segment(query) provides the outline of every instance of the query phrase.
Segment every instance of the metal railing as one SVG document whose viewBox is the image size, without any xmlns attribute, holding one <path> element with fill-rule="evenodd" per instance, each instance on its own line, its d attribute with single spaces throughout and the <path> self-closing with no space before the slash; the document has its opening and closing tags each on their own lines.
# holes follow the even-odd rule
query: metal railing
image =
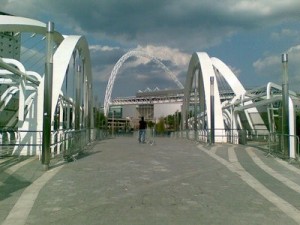
<svg viewBox="0 0 300 225">
<path fill-rule="evenodd" d="M 222 143 L 228 143 L 239 144 L 246 143 L 247 133 L 242 130 L 231 130 L 219 129 L 215 129 L 215 133 L 214 138 L 215 138 L 215 142 Z M 211 143 L 212 142 L 211 138 L 211 134 L 209 129 L 204 129 L 206 130 L 184 130 L 180 131 L 172 132 L 171 137 L 177 137 L 186 138 L 190 140 L 207 143 Z M 244 140 L 243 142 L 242 140 L 242 136 Z"/>
<path fill-rule="evenodd" d="M 295 158 L 298 158 L 299 156 L 299 137 L 296 135 L 291 135 L 279 133 L 274 132 L 269 134 L 268 143 L 268 154 L 271 155 L 278 156 L 282 158 L 284 158 L 288 157 L 284 151 L 283 140 L 286 136 L 289 141 L 289 145 L 290 143 L 294 143 L 294 144 L 296 148 L 295 154 Z"/>
<path fill-rule="evenodd" d="M 85 146 L 88 144 L 89 140 L 88 133 L 89 133 L 87 129 L 83 129 L 81 130 L 61 130 L 53 131 L 51 137 L 51 150 L 52 158 L 53 158 L 58 155 L 60 155 L 64 157 L 64 158 L 68 158 L 83 151 Z"/>
<path fill-rule="evenodd" d="M 284 155 L 282 143 L 282 138 L 288 136 L 289 142 L 294 144 L 296 149 L 295 152 L 295 158 L 298 158 L 300 153 L 299 146 L 300 143 L 298 135 L 290 135 L 278 133 L 269 133 L 267 129 L 251 131 L 236 129 L 232 130 L 216 129 L 215 132 L 215 138 L 216 142 L 221 143 L 243 144 L 244 145 L 248 144 L 262 148 L 270 154 L 280 157 L 293 157 L 293 148 L 290 147 L 288 156 Z M 199 142 L 207 143 L 211 143 L 210 136 L 210 130 L 206 129 L 207 130 L 185 130 L 173 132 L 170 137 L 185 138 L 191 140 Z"/>
<path fill-rule="evenodd" d="M 67 158 L 84 150 L 89 143 L 97 140 L 101 140 L 111 137 L 106 130 L 94 129 L 83 129 L 81 130 L 56 130 L 51 132 L 51 141 L 50 145 L 51 149 L 51 157 L 53 158 L 61 156 Z M 28 130 L 18 130 L 6 128 L 4 129 L 0 129 L 0 157 L 10 156 L 15 155 L 17 156 L 22 155 L 38 155 L 40 159 L 42 148 L 42 131 Z"/>
<path fill-rule="evenodd" d="M 24 151 L 28 155 L 32 155 L 39 154 L 39 148 L 41 148 L 42 135 L 42 131 L 36 131 L 32 130 L 26 131 L 12 129 L 8 128 L 3 128 L 5 129 L 0 129 L 0 156 L 5 156 L 18 155 L 22 152 Z"/>
</svg>

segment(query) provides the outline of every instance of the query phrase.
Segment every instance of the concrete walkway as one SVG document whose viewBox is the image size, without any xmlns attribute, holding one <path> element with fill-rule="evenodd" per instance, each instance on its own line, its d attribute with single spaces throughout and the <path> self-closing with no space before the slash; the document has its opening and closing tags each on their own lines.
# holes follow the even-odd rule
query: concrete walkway
<svg viewBox="0 0 300 225">
<path fill-rule="evenodd" d="M 127 225 L 182 224 L 186 225 L 203 224 L 273 224 L 300 224 L 300 170 L 296 167 L 273 157 L 266 157 L 264 152 L 255 148 L 240 145 L 218 144 L 211 146 L 200 145 L 194 142 L 182 139 L 156 138 L 154 145 L 138 144 L 134 137 L 119 137 L 95 143 L 76 161 L 70 163 L 54 165 L 49 171 L 43 173 L 41 163 L 35 158 L 23 159 L 9 166 L 7 161 L 0 161 L 1 178 L 0 189 L 0 224 L 11 225 L 25 224 L 29 225 L 34 224 L 91 225 Z"/>
</svg>

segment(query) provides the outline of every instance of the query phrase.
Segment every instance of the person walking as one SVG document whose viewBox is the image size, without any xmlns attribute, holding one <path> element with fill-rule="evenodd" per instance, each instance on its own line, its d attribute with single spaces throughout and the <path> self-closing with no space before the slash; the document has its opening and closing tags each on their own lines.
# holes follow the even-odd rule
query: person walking
<svg viewBox="0 0 300 225">
<path fill-rule="evenodd" d="M 139 143 L 145 143 L 145 136 L 147 125 L 146 121 L 145 121 L 143 116 L 142 116 L 140 121 L 139 122 L 139 135 L 138 139 Z"/>
</svg>

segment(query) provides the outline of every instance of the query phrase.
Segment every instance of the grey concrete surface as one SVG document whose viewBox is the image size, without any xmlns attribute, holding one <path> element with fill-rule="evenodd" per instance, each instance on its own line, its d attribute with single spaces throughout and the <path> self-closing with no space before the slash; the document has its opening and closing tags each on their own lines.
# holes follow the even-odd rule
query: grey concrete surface
<svg viewBox="0 0 300 225">
<path fill-rule="evenodd" d="M 79 157 L 77 161 L 57 166 L 45 173 L 37 160 L 32 161 L 5 177 L 0 186 L 2 190 L 0 208 L 0 223 L 7 224 L 24 224 L 28 225 L 45 224 L 80 225 L 84 224 L 107 225 L 169 225 L 182 224 L 186 225 L 203 224 L 279 224 L 299 224 L 300 195 L 296 186 L 300 186 L 300 177 L 297 173 L 298 168 L 283 163 L 271 157 L 266 157 L 263 151 L 251 148 L 252 156 L 247 146 L 220 144 L 212 146 L 206 146 L 184 139 L 156 138 L 155 145 L 139 144 L 135 138 L 129 137 L 119 137 L 95 143 Z M 287 179 L 294 182 L 296 187 L 293 191 L 288 185 L 278 180 L 264 170 L 254 161 L 255 157 L 261 160 L 263 164 L 275 170 Z M 18 214 L 15 204 L 26 205 L 26 201 L 32 201 L 32 206 L 27 208 L 28 213 Z M 38 182 L 40 188 L 30 192 Z M 296 168 L 296 172 L 288 167 Z M 23 193 L 36 193 L 35 197 L 31 194 Z M 237 155 L 235 159 L 231 154 Z"/>
</svg>

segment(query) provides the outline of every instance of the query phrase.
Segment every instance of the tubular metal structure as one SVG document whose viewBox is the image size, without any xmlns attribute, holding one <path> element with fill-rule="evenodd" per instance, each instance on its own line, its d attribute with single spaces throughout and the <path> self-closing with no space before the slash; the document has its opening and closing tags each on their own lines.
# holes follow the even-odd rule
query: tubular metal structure
<svg viewBox="0 0 300 225">
<path fill-rule="evenodd" d="M 54 24 L 48 24 L 48 30 L 45 23 L 27 18 L 14 16 L 0 15 L 0 40 L 1 44 L 0 67 L 0 154 L 40 155 L 43 141 L 42 136 L 45 120 L 44 116 L 49 116 L 48 126 L 50 135 L 49 140 L 52 155 L 66 149 L 71 142 L 65 144 L 66 134 L 78 130 L 88 130 L 93 128 L 93 114 L 91 62 L 88 44 L 84 36 L 71 35 L 66 37 L 54 29 Z M 80 99 L 75 96 L 75 82 L 78 78 L 82 84 L 78 91 Z M 47 100 L 47 110 L 43 112 L 44 98 L 44 89 Z M 45 80 L 45 74 L 51 78 L 51 82 Z M 83 69 L 79 72 L 75 72 L 78 65 Z M 75 110 L 75 105 L 80 105 L 80 110 Z M 75 118 L 81 118 L 77 121 L 75 127 Z M 47 165 L 49 159 L 45 159 Z"/>
<path fill-rule="evenodd" d="M 183 117 L 182 124 L 182 128 L 192 130 L 196 125 L 198 133 L 215 132 L 215 142 L 233 142 L 233 136 L 239 136 L 238 131 L 244 132 L 249 136 L 254 135 L 269 136 L 277 131 L 275 118 L 279 116 L 282 104 L 283 88 L 280 86 L 269 82 L 266 86 L 260 87 L 252 90 L 246 91 L 240 82 L 231 70 L 220 60 L 216 58 L 210 58 L 206 52 L 197 52 L 192 55 L 189 66 L 184 91 L 182 115 Z M 289 142 L 288 156 L 292 158 L 296 158 L 295 123 L 295 104 L 299 104 L 299 100 L 295 93 L 286 89 L 286 94 L 287 98 L 285 107 L 289 113 L 284 122 L 290 126 L 283 134 Z M 220 98 L 224 92 L 224 83 L 229 92 L 234 94 L 230 100 L 225 100 Z M 192 107 L 200 109 L 191 117 L 188 116 Z M 229 132 L 231 139 L 221 133 L 225 131 Z M 210 84 L 211 79 L 217 80 L 212 88 Z M 261 116 L 267 113 L 267 120 L 263 120 Z M 191 95 L 194 94 L 194 101 L 191 103 Z M 193 107 L 196 103 L 199 107 Z M 197 85 L 194 84 L 197 79 Z M 197 89 L 197 93 L 193 92 Z M 214 98 L 209 97 L 214 95 Z"/>
</svg>

